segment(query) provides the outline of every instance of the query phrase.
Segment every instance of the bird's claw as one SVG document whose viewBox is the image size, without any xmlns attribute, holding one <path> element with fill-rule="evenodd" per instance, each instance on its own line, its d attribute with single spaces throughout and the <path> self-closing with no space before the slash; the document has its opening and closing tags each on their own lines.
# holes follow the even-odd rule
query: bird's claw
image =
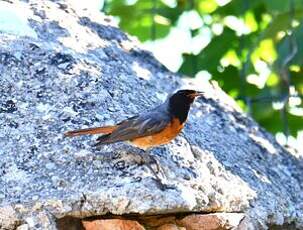
<svg viewBox="0 0 303 230">
<path fill-rule="evenodd" d="M 164 191 L 170 189 L 176 189 L 176 186 L 175 185 L 171 185 L 163 183 L 161 179 L 158 177 L 154 178 L 151 179 L 154 180 L 161 191 Z"/>
</svg>

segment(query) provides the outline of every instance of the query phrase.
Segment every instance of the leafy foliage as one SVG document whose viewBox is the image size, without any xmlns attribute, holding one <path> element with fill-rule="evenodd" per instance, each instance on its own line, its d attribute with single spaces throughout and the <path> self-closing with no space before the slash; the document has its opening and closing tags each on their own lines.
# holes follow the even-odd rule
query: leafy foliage
<svg viewBox="0 0 303 230">
<path fill-rule="evenodd" d="M 198 28 L 188 27 L 193 40 L 205 29 L 210 31 L 210 41 L 206 44 L 201 44 L 201 48 L 196 50 L 189 49 L 182 54 L 183 62 L 179 69 L 180 73 L 193 77 L 202 70 L 209 72 L 213 79 L 217 81 L 225 91 L 238 100 L 241 105 L 245 103 L 245 107 L 259 123 L 272 132 L 280 132 L 288 128 L 290 134 L 296 136 L 298 131 L 303 130 L 303 96 L 303 4 L 303 0 L 233 0 L 229 1 L 209 0 L 111 0 L 106 2 L 106 6 L 104 10 L 108 13 L 119 17 L 121 27 L 126 31 L 138 37 L 141 41 L 154 40 L 167 37 L 172 28 L 180 27 L 180 19 L 185 13 L 193 12 L 199 16 L 203 23 Z M 223 1 L 226 5 L 220 5 Z M 275 106 L 279 103 L 283 106 Z"/>
</svg>

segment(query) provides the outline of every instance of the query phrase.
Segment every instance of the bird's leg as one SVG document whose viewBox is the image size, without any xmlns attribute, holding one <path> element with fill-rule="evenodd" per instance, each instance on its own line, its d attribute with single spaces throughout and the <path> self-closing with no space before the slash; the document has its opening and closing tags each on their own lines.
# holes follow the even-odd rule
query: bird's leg
<svg viewBox="0 0 303 230">
<path fill-rule="evenodd" d="M 155 157 L 151 155 L 149 151 L 147 149 L 146 151 L 142 150 L 143 152 L 142 156 L 141 154 L 141 159 L 142 159 L 145 164 L 146 162 L 146 164 L 150 170 L 154 173 L 156 177 L 158 177 L 157 174 L 158 174 L 160 170 L 160 166 L 158 161 Z M 156 166 L 156 171 L 153 169 L 152 164 L 155 164 Z"/>
<path fill-rule="evenodd" d="M 154 176 L 156 178 L 152 178 L 157 184 L 162 191 L 163 191 L 166 189 L 175 189 L 175 187 L 167 185 L 168 184 L 163 183 L 161 178 L 160 178 L 158 174 L 161 170 L 161 168 L 160 164 L 157 159 L 153 156 L 152 155 L 148 150 L 146 151 L 142 149 L 128 146 L 126 151 L 131 154 L 135 154 L 136 157 L 140 156 L 140 160 L 136 162 L 139 163 L 141 165 L 143 165 L 144 164 L 151 172 Z M 156 171 L 152 166 L 152 164 L 155 164 L 156 166 Z M 134 153 L 134 149 L 136 150 Z"/>
<path fill-rule="evenodd" d="M 154 179 L 157 183 L 160 189 L 163 191 L 167 189 L 175 189 L 175 187 L 174 186 L 170 186 L 162 182 L 162 180 L 159 176 L 158 174 L 161 170 L 160 164 L 156 158 L 152 156 L 148 150 L 144 151 L 145 150 L 141 150 L 142 152 L 142 154 L 140 154 L 142 162 L 145 163 L 145 164 L 155 177 L 155 179 Z M 157 168 L 156 169 L 157 171 L 154 170 L 152 166 L 152 164 L 156 164 Z"/>
<path fill-rule="evenodd" d="M 149 170 L 151 171 L 155 178 L 154 180 L 156 181 L 158 185 L 161 190 L 165 190 L 167 186 L 164 183 L 163 185 L 162 179 L 158 176 L 159 168 L 158 162 L 155 158 L 150 155 L 148 151 L 144 151 L 144 153 L 141 157 L 141 158 Z M 155 163 L 157 167 L 157 172 L 153 169 L 152 164 Z"/>
<path fill-rule="evenodd" d="M 141 156 L 141 160 L 142 158 L 144 162 L 152 169 L 152 164 L 155 164 L 156 166 L 156 173 L 154 170 L 152 171 L 156 174 L 160 172 L 160 168 L 161 168 L 159 163 L 157 159 L 155 159 L 157 158 L 151 155 L 149 150 L 143 150 L 142 149 L 143 153 Z"/>
</svg>

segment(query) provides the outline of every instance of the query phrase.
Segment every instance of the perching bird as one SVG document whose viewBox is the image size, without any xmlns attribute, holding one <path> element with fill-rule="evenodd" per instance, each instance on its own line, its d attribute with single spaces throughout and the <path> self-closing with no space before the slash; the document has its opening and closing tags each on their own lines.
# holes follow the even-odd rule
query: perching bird
<svg viewBox="0 0 303 230">
<path fill-rule="evenodd" d="M 133 145 L 141 149 L 146 150 L 150 148 L 169 143 L 173 139 L 180 133 L 187 119 L 190 107 L 196 97 L 197 97 L 203 94 L 194 90 L 180 90 L 171 96 L 162 104 L 150 110 L 134 116 L 123 121 L 115 125 L 83 129 L 66 132 L 65 136 L 71 137 L 80 135 L 93 134 L 103 134 L 102 136 L 98 137 L 95 146 L 123 141 L 127 141 Z"/>
</svg>

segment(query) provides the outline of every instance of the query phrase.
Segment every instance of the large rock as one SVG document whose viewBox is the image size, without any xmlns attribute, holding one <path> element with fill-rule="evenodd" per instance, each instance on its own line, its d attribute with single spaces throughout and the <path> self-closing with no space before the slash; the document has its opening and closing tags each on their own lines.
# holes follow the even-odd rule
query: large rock
<svg viewBox="0 0 303 230">
<path fill-rule="evenodd" d="M 118 215 L 135 213 L 140 215 L 195 212 L 206 213 L 222 212 L 243 214 L 246 228 L 265 229 L 271 226 L 292 226 L 303 229 L 303 168 L 302 157 L 293 155 L 277 144 L 274 138 L 258 126 L 253 120 L 242 113 L 233 100 L 226 95 L 216 86 L 205 83 L 194 82 L 190 85 L 206 92 L 205 97 L 199 99 L 194 105 L 183 133 L 168 145 L 153 150 L 149 153 L 159 162 L 160 170 L 157 174 L 167 186 L 167 190 L 160 187 L 150 169 L 142 162 L 137 150 L 122 144 L 104 146 L 99 149 L 93 148 L 94 138 L 90 136 L 67 139 L 62 134 L 67 130 L 114 123 L 162 102 L 169 93 L 188 84 L 162 66 L 132 38 L 123 33 L 106 17 L 99 13 L 80 8 L 75 1 L 49 1 L 30 0 L 23 2 L 16 1 L 1 2 L 1 10 L 21 23 L 23 27 L 11 25 L 0 26 L 0 134 L 0 229 L 28 229 L 55 229 L 63 222 L 107 214 Z M 19 12 L 27 12 L 21 18 Z"/>
</svg>

